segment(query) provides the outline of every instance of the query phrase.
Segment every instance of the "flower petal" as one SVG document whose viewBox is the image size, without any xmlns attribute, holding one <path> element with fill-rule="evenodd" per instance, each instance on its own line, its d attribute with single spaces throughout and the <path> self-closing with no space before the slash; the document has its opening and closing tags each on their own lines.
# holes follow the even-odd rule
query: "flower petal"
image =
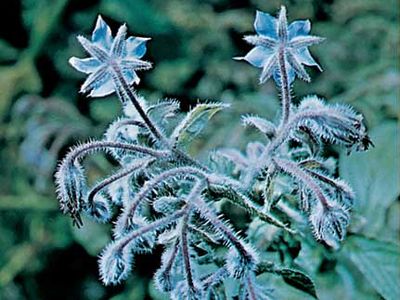
<svg viewBox="0 0 400 300">
<path fill-rule="evenodd" d="M 78 36 L 77 38 L 80 43 L 84 49 L 85 49 L 88 54 L 102 62 L 106 62 L 107 61 L 109 56 L 105 50 L 106 49 L 101 48 L 96 44 L 95 44 L 84 37 L 82 36 Z"/>
<path fill-rule="evenodd" d="M 275 39 L 277 38 L 277 32 L 276 25 L 277 21 L 276 18 L 272 17 L 270 14 L 259 11 L 257 11 L 256 14 L 256 18 L 254 23 L 254 27 L 256 31 L 258 34 L 268 36 Z"/>
<path fill-rule="evenodd" d="M 289 43 L 289 47 L 293 48 L 297 48 L 308 47 L 313 45 L 318 44 L 324 41 L 326 39 L 321 37 L 309 35 L 304 35 L 306 36 L 297 36 L 291 39 Z"/>
<path fill-rule="evenodd" d="M 110 93 L 109 88 L 109 86 L 107 86 L 108 81 L 112 80 L 110 72 L 109 72 L 107 67 L 100 67 L 100 68 L 88 76 L 86 80 L 83 84 L 80 90 L 80 92 L 86 93 L 85 92 L 91 91 L 93 92 L 89 95 L 95 97 L 96 97 L 102 94 L 102 95 L 106 95 L 108 93 L 102 92 L 98 92 L 103 90 L 100 88 L 104 85 L 105 85 L 104 89 Z"/>
<path fill-rule="evenodd" d="M 82 59 L 74 57 L 71 57 L 69 60 L 70 65 L 79 71 L 87 74 L 95 72 L 101 65 L 101 62 L 95 58 L 86 58 Z"/>
<path fill-rule="evenodd" d="M 307 47 L 302 47 L 304 48 L 301 48 L 296 51 L 297 53 L 297 57 L 301 63 L 306 65 L 309 66 L 316 66 L 322 73 L 322 69 L 318 63 L 314 60 L 309 51 Z"/>
<path fill-rule="evenodd" d="M 288 37 L 288 30 L 287 21 L 286 10 L 285 6 L 281 6 L 281 10 L 280 10 L 278 19 L 277 24 L 277 26 L 278 38 L 282 41 L 286 42 Z"/>
<path fill-rule="evenodd" d="M 135 71 L 131 69 L 123 69 L 123 74 L 126 81 L 130 84 L 139 84 L 140 80 L 140 79 L 137 75 Z"/>
<path fill-rule="evenodd" d="M 114 40 L 111 48 L 111 52 L 114 57 L 122 57 L 126 56 L 126 43 L 125 39 L 127 31 L 127 27 L 124 23 L 122 26 L 120 26 Z"/>
<path fill-rule="evenodd" d="M 294 70 L 297 75 L 297 77 L 301 79 L 307 81 L 305 82 L 310 82 L 311 78 L 310 77 L 303 66 L 298 56 L 297 55 L 296 51 L 294 51 L 288 50 L 286 54 L 287 61 L 288 63 Z"/>
<path fill-rule="evenodd" d="M 149 62 L 143 60 L 132 58 L 129 58 L 121 60 L 120 64 L 123 69 L 142 70 L 147 70 L 151 68 L 152 66 L 153 65 Z"/>
<path fill-rule="evenodd" d="M 90 92 L 89 96 L 94 97 L 101 97 L 106 96 L 114 92 L 115 90 L 115 86 L 113 81 L 111 78 L 111 76 L 109 76 L 109 77 L 103 84 L 96 87 Z"/>
<path fill-rule="evenodd" d="M 265 62 L 273 53 L 273 52 L 268 50 L 263 47 L 259 46 L 252 48 L 252 50 L 244 57 L 238 59 L 243 59 L 247 61 L 251 64 L 256 67 L 261 68 L 264 66 Z"/>
<path fill-rule="evenodd" d="M 264 61 L 263 68 L 259 79 L 259 83 L 262 84 L 266 82 L 273 74 L 274 73 L 274 69 L 276 69 L 277 62 L 276 55 L 270 55 L 269 58 Z"/>
<path fill-rule="evenodd" d="M 110 50 L 113 41 L 111 29 L 109 27 L 104 21 L 101 16 L 100 14 L 97 19 L 96 25 L 94 30 L 92 34 L 92 42 L 97 44 L 99 46 L 107 50 Z"/>
<path fill-rule="evenodd" d="M 311 24 L 309 20 L 299 20 L 291 23 L 288 28 L 288 36 L 289 40 L 297 36 L 302 35 L 308 35 L 311 29 Z"/>
<path fill-rule="evenodd" d="M 126 41 L 127 55 L 129 56 L 133 56 L 136 58 L 142 58 L 146 52 L 147 48 L 146 47 L 146 42 L 151 39 L 150 38 L 138 37 L 129 37 Z"/>
</svg>

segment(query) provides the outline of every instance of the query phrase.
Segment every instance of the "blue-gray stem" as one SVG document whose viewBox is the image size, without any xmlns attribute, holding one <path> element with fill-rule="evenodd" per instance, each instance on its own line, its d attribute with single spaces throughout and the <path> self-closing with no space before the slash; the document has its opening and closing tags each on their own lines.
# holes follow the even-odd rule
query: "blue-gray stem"
<svg viewBox="0 0 400 300">
<path fill-rule="evenodd" d="M 280 83 L 282 102 L 282 117 L 281 122 L 279 128 L 282 128 L 288 121 L 290 116 L 291 104 L 290 86 L 289 85 L 287 70 L 285 60 L 286 62 L 285 55 L 285 48 L 286 47 L 282 46 L 279 48 L 278 57 L 278 61 L 280 76 Z"/>
<path fill-rule="evenodd" d="M 81 159 L 82 156 L 95 150 L 111 148 L 118 149 L 123 149 L 125 150 L 143 154 L 152 156 L 158 158 L 165 158 L 170 155 L 170 151 L 155 150 L 147 147 L 131 144 L 121 143 L 117 142 L 101 141 L 93 141 L 95 142 L 90 142 L 80 145 L 76 147 L 67 155 L 66 160 L 72 162 L 77 159 Z"/>
<path fill-rule="evenodd" d="M 128 234 L 127 236 L 120 240 L 118 247 L 121 251 L 126 246 L 134 240 L 147 233 L 152 231 L 157 230 L 164 228 L 177 221 L 183 216 L 187 213 L 187 207 L 184 207 L 184 208 L 168 216 L 159 219 Z"/>
<path fill-rule="evenodd" d="M 188 242 L 188 225 L 190 217 L 190 212 L 188 209 L 188 211 L 184 216 L 182 220 L 182 224 L 181 235 L 180 234 L 182 256 L 185 270 L 184 275 L 188 284 L 189 289 L 193 292 L 195 291 L 195 287 L 194 285 L 192 268 L 191 263 L 190 252 Z"/>
<path fill-rule="evenodd" d="M 149 165 L 150 163 L 155 161 L 154 158 L 153 160 L 149 160 L 144 162 L 141 164 L 134 164 L 128 167 L 113 175 L 96 184 L 91 190 L 88 195 L 87 200 L 89 206 L 93 204 L 93 201 L 96 194 L 109 185 L 118 180 L 133 173 L 134 172 L 144 167 Z"/>
<path fill-rule="evenodd" d="M 309 175 L 295 163 L 291 161 L 283 159 L 274 158 L 273 160 L 277 167 L 281 169 L 295 179 L 305 185 L 308 189 L 312 191 L 314 195 L 320 202 L 325 208 L 330 206 L 322 190 L 315 182 L 311 176 Z"/>
<path fill-rule="evenodd" d="M 142 189 L 138 192 L 128 208 L 124 212 L 123 219 L 123 223 L 126 228 L 129 226 L 129 222 L 131 218 L 132 218 L 142 202 L 146 199 L 147 195 L 151 193 L 158 185 L 164 183 L 169 179 L 176 177 L 183 176 L 189 176 L 198 179 L 196 178 L 206 179 L 208 175 L 201 170 L 191 167 L 178 167 L 166 171 L 146 182 Z"/>
<path fill-rule="evenodd" d="M 125 96 L 129 99 L 144 122 L 146 126 L 150 132 L 156 139 L 156 140 L 160 141 L 165 144 L 169 144 L 168 143 L 167 139 L 163 136 L 161 132 L 150 119 L 140 104 L 135 93 L 134 92 L 126 81 L 123 75 L 121 70 L 117 64 L 113 64 L 112 66 L 115 76 L 114 80 L 118 81 L 117 82 L 117 86 L 121 87 L 121 91 L 118 91 L 118 96 L 122 97 L 121 102 L 125 102 L 126 99 L 122 98 Z"/>
<path fill-rule="evenodd" d="M 121 70 L 117 64 L 113 64 L 112 67 L 114 72 L 114 76 L 113 80 L 116 82 L 116 86 L 120 87 L 120 90 L 116 92 L 122 102 L 125 102 L 125 97 L 132 103 L 142 119 L 148 129 L 155 139 L 160 142 L 172 151 L 178 159 L 181 159 L 185 161 L 189 164 L 196 166 L 204 170 L 207 170 L 207 168 L 180 150 L 174 147 L 170 144 L 168 140 L 157 127 L 154 123 L 149 117 L 140 104 L 135 93 L 126 81 L 123 75 Z"/>
</svg>

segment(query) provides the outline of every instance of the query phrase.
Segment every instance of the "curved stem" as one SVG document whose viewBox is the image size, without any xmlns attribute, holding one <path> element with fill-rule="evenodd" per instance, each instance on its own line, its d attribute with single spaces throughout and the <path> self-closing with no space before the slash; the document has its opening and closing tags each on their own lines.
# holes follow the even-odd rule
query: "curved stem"
<svg viewBox="0 0 400 300">
<path fill-rule="evenodd" d="M 246 183 L 246 187 L 250 187 L 254 183 L 256 175 L 264 168 L 270 163 L 274 153 L 289 137 L 288 133 L 298 126 L 299 122 L 304 119 L 308 118 L 312 119 L 317 117 L 326 115 L 328 113 L 332 114 L 335 113 L 328 109 L 318 109 L 320 110 L 305 111 L 294 114 L 288 121 L 285 125 L 280 128 L 274 140 L 270 142 L 259 157 L 257 161 L 254 165 L 255 167 L 248 172 L 244 181 Z"/>
<path fill-rule="evenodd" d="M 315 197 L 319 200 L 324 207 L 329 207 L 328 201 L 320 187 L 315 183 L 312 177 L 299 167 L 298 168 L 297 164 L 291 161 L 282 159 L 274 158 L 273 160 L 278 167 L 295 179 L 301 182 L 314 193 Z"/>
<path fill-rule="evenodd" d="M 199 196 L 196 200 L 195 205 L 201 216 L 208 222 L 218 231 L 219 231 L 224 238 L 236 248 L 236 249 L 242 256 L 250 261 L 252 260 L 251 254 L 247 251 L 241 240 L 236 236 L 232 229 L 227 226 L 208 206 Z"/>
<path fill-rule="evenodd" d="M 135 239 L 149 232 L 159 229 L 164 228 L 177 221 L 178 220 L 187 213 L 187 209 L 185 206 L 184 208 L 170 215 L 157 220 L 147 225 L 142 227 L 137 230 L 130 233 L 125 237 L 120 240 L 120 245 L 119 243 L 118 248 L 122 250 L 122 249 Z"/>
<path fill-rule="evenodd" d="M 165 158 L 169 156 L 171 152 L 167 151 L 156 150 L 146 147 L 132 144 L 128 144 L 116 142 L 100 141 L 93 141 L 95 142 L 90 142 L 77 146 L 71 150 L 69 154 L 67 155 L 66 160 L 73 161 L 80 159 L 84 155 L 91 152 L 91 151 L 95 151 L 101 149 L 113 148 L 118 149 L 123 149 L 129 151 L 136 152 L 149 155 L 158 158 Z"/>
<path fill-rule="evenodd" d="M 139 207 L 141 203 L 145 200 L 147 195 L 151 193 L 159 184 L 165 183 L 165 181 L 174 177 L 185 176 L 191 176 L 197 178 L 199 177 L 203 179 L 207 179 L 207 174 L 202 171 L 192 167 L 179 167 L 177 168 L 171 169 L 162 173 L 150 180 L 146 182 L 142 188 L 136 195 L 135 199 L 131 203 L 129 207 L 125 209 L 122 217 L 125 228 L 129 227 L 129 221 Z"/>
<path fill-rule="evenodd" d="M 206 276 L 202 278 L 202 285 L 205 291 L 209 289 L 215 285 L 220 283 L 225 278 L 229 275 L 229 273 L 225 265 L 224 267 L 221 267 L 210 275 Z"/>
<path fill-rule="evenodd" d="M 96 194 L 107 186 L 120 179 L 138 170 L 147 166 L 156 160 L 152 159 L 150 160 L 144 161 L 140 164 L 134 164 L 109 177 L 98 183 L 92 188 L 87 197 L 88 205 L 92 205 L 93 203 L 94 198 Z"/>
</svg>

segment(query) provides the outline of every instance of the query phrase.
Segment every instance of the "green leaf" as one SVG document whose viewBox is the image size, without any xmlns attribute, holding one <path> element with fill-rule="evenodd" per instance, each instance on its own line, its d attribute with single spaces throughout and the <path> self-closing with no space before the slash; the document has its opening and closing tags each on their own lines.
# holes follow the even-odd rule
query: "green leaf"
<svg viewBox="0 0 400 300">
<path fill-rule="evenodd" d="M 244 116 L 242 119 L 242 123 L 246 126 L 251 126 L 258 129 L 261 132 L 270 137 L 274 136 L 276 130 L 275 125 L 271 122 L 261 117 L 249 115 L 248 116 Z"/>
<path fill-rule="evenodd" d="M 216 103 L 208 103 L 206 104 L 199 104 L 190 111 L 177 127 L 176 127 L 171 136 L 171 140 L 175 143 L 183 145 L 187 145 L 192 139 L 200 133 L 205 126 L 208 120 L 216 113 L 222 109 L 228 107 L 228 104 Z"/>
<path fill-rule="evenodd" d="M 308 294 L 317 299 L 318 299 L 316 291 L 314 282 L 313 281 L 309 276 L 304 273 L 300 271 L 288 268 L 282 268 L 284 269 L 275 270 L 275 272 L 281 276 L 286 283 Z"/>
<path fill-rule="evenodd" d="M 348 181 L 354 189 L 356 194 L 355 209 L 366 220 L 361 232 L 371 237 L 376 237 L 382 234 L 382 230 L 385 226 L 385 219 L 386 213 L 389 207 L 396 199 L 400 192 L 400 172 L 399 174 L 400 166 L 397 152 L 399 148 L 398 129 L 396 122 L 387 122 L 371 130 L 371 138 L 376 147 L 362 153 L 355 153 L 350 156 L 342 155 L 339 162 L 340 173 L 342 178 Z"/>
<path fill-rule="evenodd" d="M 384 242 L 359 236 L 350 236 L 345 245 L 343 252 L 345 256 L 349 258 L 381 296 L 388 300 L 395 299 L 400 299 L 400 287 L 398 283 L 400 282 L 400 256 L 399 245 L 387 242 Z"/>
<path fill-rule="evenodd" d="M 284 281 L 289 285 L 310 295 L 315 298 L 318 299 L 314 282 L 308 275 L 301 271 L 289 268 L 285 268 L 277 267 L 271 262 L 263 262 L 258 265 L 258 273 L 272 273 L 281 276 Z"/>
</svg>

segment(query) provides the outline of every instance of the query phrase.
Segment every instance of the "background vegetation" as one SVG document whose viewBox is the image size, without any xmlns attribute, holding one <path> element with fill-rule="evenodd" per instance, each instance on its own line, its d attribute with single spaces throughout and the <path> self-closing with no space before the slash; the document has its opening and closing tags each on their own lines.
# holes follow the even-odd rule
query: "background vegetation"
<svg viewBox="0 0 400 300">
<path fill-rule="evenodd" d="M 0 2 L 0 162 L 0 299 L 149 299 L 158 297 L 149 279 L 160 261 L 158 255 L 137 258 L 135 273 L 127 282 L 117 287 L 105 288 L 98 282 L 97 254 L 109 239 L 109 228 L 89 222 L 81 229 L 73 228 L 69 219 L 58 211 L 52 178 L 57 161 L 71 144 L 91 136 L 98 137 L 108 124 L 120 111 L 120 104 L 114 95 L 108 99 L 89 100 L 77 92 L 83 77 L 68 65 L 68 57 L 82 53 L 75 37 L 77 33 L 90 33 L 98 13 L 115 28 L 126 21 L 132 34 L 152 37 L 146 58 L 155 63 L 155 69 L 142 74 L 141 92 L 154 101 L 161 97 L 178 98 L 184 111 L 198 101 L 215 100 L 232 103 L 232 107 L 215 118 L 208 130 L 192 149 L 192 153 L 202 158 L 208 150 L 222 146 L 243 147 L 248 141 L 260 138 L 244 130 L 240 124 L 240 115 L 251 112 L 273 118 L 279 106 L 273 84 L 257 85 L 257 70 L 244 63 L 232 61 L 232 57 L 245 54 L 250 48 L 242 39 L 243 34 L 251 32 L 255 9 L 270 12 L 277 11 L 282 2 L 288 7 L 289 20 L 309 18 L 312 22 L 314 34 L 326 37 L 326 42 L 311 50 L 324 69 L 324 73 L 312 72 L 312 84 L 295 83 L 294 90 L 299 97 L 311 93 L 327 98 L 330 103 L 339 101 L 351 104 L 365 115 L 375 148 L 368 152 L 347 156 L 333 148 L 326 153 L 339 159 L 337 172 L 353 186 L 358 196 L 348 239 L 339 252 L 331 252 L 317 244 L 302 248 L 296 260 L 316 281 L 318 295 L 322 299 L 395 299 L 400 293 L 399 237 L 400 227 L 399 124 L 399 2 L 394 0 L 321 0 L 287 1 L 247 0 L 241 1 L 219 0 L 87 0 L 9 0 Z M 307 295 L 280 285 L 270 279 L 278 299 L 307 299 Z M 90 161 L 93 178 L 110 168 L 110 162 L 103 156 Z M 230 215 L 240 229 L 250 220 L 240 212 L 233 210 Z"/>
</svg>

